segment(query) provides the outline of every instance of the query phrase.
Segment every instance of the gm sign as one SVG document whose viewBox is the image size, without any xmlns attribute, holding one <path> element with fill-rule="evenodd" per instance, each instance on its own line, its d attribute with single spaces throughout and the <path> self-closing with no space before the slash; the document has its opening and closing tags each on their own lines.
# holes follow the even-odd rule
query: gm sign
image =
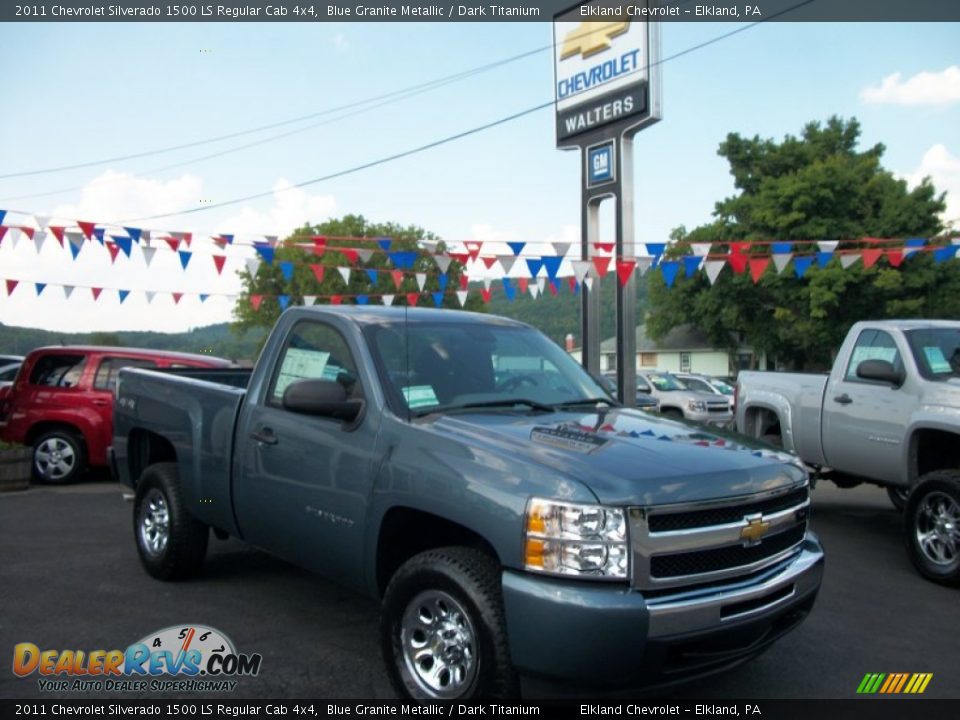
<svg viewBox="0 0 960 720">
<path fill-rule="evenodd" d="M 587 164 L 587 187 L 592 187 L 616 180 L 614 144 L 612 140 L 589 148 L 586 154 Z"/>
</svg>

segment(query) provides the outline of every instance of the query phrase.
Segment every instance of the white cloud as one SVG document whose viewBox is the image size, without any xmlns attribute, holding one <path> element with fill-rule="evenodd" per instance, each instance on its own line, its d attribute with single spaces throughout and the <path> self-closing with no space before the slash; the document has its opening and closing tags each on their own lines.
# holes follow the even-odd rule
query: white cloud
<svg viewBox="0 0 960 720">
<path fill-rule="evenodd" d="M 217 232 L 227 232 L 285 236 L 306 222 L 317 223 L 330 217 L 336 207 L 335 197 L 328 195 L 311 195 L 303 188 L 292 188 L 292 182 L 281 178 L 273 184 L 273 205 L 268 211 L 261 211 L 246 207 L 236 214 L 217 223 Z"/>
<path fill-rule="evenodd" d="M 910 187 L 914 187 L 922 181 L 924 177 L 930 177 L 938 193 L 946 190 L 946 209 L 942 216 L 945 222 L 950 223 L 960 224 L 960 157 L 955 156 L 942 144 L 936 144 L 925 152 L 918 168 L 911 173 L 901 174 Z"/>
<path fill-rule="evenodd" d="M 960 66 L 953 65 L 940 72 L 920 72 L 905 80 L 899 72 L 885 77 L 879 86 L 873 86 L 863 89 L 860 94 L 860 99 L 869 104 L 890 104 L 908 106 L 929 106 L 946 105 L 960 101 Z"/>
</svg>

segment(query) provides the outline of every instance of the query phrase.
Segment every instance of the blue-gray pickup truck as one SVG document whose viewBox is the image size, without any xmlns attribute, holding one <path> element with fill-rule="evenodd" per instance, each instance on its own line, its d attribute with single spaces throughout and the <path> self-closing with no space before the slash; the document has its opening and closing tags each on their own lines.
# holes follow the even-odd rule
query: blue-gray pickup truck
<svg viewBox="0 0 960 720">
<path fill-rule="evenodd" d="M 198 572 L 205 556 L 209 532 L 238 538 L 382 601 L 381 646 L 391 682 L 401 696 L 444 699 L 516 696 L 530 677 L 588 688 L 658 686 L 730 667 L 758 654 L 807 617 L 821 583 L 824 554 L 810 530 L 808 474 L 795 457 L 741 438 L 620 407 L 584 369 L 540 332 L 519 322 L 484 314 L 411 308 L 312 307 L 290 309 L 279 318 L 253 372 L 121 370 L 115 405 L 113 464 L 120 481 L 135 489 L 134 534 L 142 564 L 152 576 L 168 581 Z"/>
</svg>

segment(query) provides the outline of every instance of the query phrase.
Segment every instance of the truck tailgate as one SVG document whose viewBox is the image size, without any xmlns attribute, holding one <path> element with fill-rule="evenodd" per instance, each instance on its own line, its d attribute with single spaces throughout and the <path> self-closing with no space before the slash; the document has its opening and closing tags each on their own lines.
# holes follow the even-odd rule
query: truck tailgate
<svg viewBox="0 0 960 720">
<path fill-rule="evenodd" d="M 238 387 L 180 375 L 141 369 L 123 369 L 120 373 L 114 407 L 114 433 L 113 444 L 119 480 L 132 488 L 140 478 L 134 476 L 148 464 L 150 457 L 144 457 L 144 449 L 155 445 L 158 436 L 170 444 L 176 453 L 184 499 L 193 515 L 213 526 L 233 533 L 237 532 L 232 509 L 230 486 L 235 424 L 246 390 Z"/>
</svg>

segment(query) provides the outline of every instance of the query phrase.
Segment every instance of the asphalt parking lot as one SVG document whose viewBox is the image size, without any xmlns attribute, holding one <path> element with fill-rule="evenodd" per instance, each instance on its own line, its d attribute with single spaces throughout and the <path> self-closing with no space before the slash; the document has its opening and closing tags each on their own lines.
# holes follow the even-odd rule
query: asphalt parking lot
<svg viewBox="0 0 960 720">
<path fill-rule="evenodd" d="M 89 695 L 40 692 L 36 678 L 15 678 L 10 661 L 15 643 L 31 642 L 44 649 L 120 649 L 156 630 L 177 624 L 198 623 L 218 628 L 231 638 L 239 651 L 264 655 L 260 675 L 242 680 L 231 698 L 392 698 L 377 647 L 377 604 L 233 540 L 212 542 L 202 578 L 172 585 L 153 580 L 142 571 L 132 541 L 131 504 L 123 500 L 119 486 L 101 479 L 66 487 L 34 487 L 27 491 L 0 495 L 0 657 L 0 698 L 84 697 Z M 825 580 L 815 610 L 804 624 L 758 659 L 727 673 L 673 689 L 660 696 L 681 699 L 850 698 L 866 672 L 933 672 L 926 697 L 960 698 L 960 652 L 956 640 L 960 619 L 960 591 L 925 582 L 913 569 L 902 546 L 899 517 L 881 490 L 867 486 L 845 491 L 824 482 L 815 490 L 813 524 L 828 551 Z M 147 697 L 133 692 L 122 697 Z"/>
</svg>

